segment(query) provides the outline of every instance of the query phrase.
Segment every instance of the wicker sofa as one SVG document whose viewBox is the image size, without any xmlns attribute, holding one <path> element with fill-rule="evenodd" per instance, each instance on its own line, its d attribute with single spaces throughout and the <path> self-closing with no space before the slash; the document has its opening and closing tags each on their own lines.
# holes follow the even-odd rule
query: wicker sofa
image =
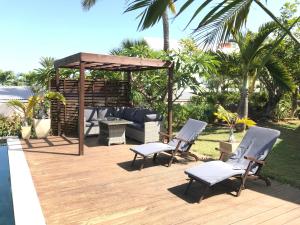
<svg viewBox="0 0 300 225">
<path fill-rule="evenodd" d="M 90 107 L 85 109 L 85 125 L 84 123 L 85 131 L 85 136 L 98 135 L 100 130 L 98 120 L 105 120 L 109 117 L 116 117 L 134 122 L 126 126 L 126 136 L 139 142 L 144 143 L 159 141 L 159 131 L 161 130 L 162 122 L 162 117 L 157 112 L 147 109 L 141 108 L 119 107 Z"/>
</svg>

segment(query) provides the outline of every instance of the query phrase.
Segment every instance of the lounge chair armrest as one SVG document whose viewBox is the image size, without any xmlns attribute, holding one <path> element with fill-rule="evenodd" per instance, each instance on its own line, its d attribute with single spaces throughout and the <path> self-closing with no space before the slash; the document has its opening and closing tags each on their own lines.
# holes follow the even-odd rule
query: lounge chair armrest
<svg viewBox="0 0 300 225">
<path fill-rule="evenodd" d="M 265 163 L 265 161 L 255 159 L 254 157 L 246 156 L 244 156 L 244 158 L 250 161 L 255 162 L 259 164 L 264 165 Z"/>
<path fill-rule="evenodd" d="M 225 149 L 215 148 L 215 150 L 220 151 L 220 155 L 219 160 L 220 160 L 224 161 L 225 160 L 224 156 L 225 157 L 226 154 L 228 158 L 229 157 L 230 157 L 234 154 L 228 151 L 223 150 Z"/>
<path fill-rule="evenodd" d="M 225 150 L 223 149 L 217 148 L 216 146 L 215 150 L 219 151 L 223 154 L 229 155 L 229 156 L 233 155 L 233 153 Z"/>
<path fill-rule="evenodd" d="M 190 144 L 194 144 L 194 141 L 185 140 L 185 139 L 177 137 L 175 137 L 173 138 L 183 142 Z"/>
</svg>

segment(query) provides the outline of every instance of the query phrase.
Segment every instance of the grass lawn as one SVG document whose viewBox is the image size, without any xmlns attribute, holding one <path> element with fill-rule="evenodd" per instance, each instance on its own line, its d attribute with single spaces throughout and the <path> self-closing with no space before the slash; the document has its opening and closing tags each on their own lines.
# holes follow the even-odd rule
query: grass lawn
<svg viewBox="0 0 300 225">
<path fill-rule="evenodd" d="M 277 180 L 281 182 L 290 184 L 296 187 L 300 188 L 300 120 L 292 120 L 287 122 L 260 124 L 260 126 L 268 127 L 280 130 L 281 134 L 271 153 L 269 154 L 266 165 L 263 168 L 263 174 L 267 176 Z M 211 126 L 206 128 L 205 132 L 201 135 L 195 145 L 193 146 L 192 151 L 193 151 L 200 155 L 204 155 L 206 157 L 214 159 L 218 159 L 220 153 L 214 149 L 219 146 L 219 140 L 227 140 L 229 135 L 229 130 L 222 127 L 217 127 Z M 236 140 L 240 141 L 244 135 L 243 133 L 235 133 Z"/>
</svg>

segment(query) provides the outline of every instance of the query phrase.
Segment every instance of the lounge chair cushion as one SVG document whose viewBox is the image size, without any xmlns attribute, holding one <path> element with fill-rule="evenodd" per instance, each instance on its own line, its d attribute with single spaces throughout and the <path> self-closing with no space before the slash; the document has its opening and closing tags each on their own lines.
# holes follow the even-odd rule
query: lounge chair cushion
<svg viewBox="0 0 300 225">
<path fill-rule="evenodd" d="M 155 143 L 149 143 L 141 145 L 135 146 L 129 149 L 143 156 L 148 156 L 152 154 L 162 152 L 164 151 L 175 150 L 175 147 L 171 146 L 170 145 L 158 142 L 153 142 Z"/>
<path fill-rule="evenodd" d="M 195 179 L 203 181 L 211 186 L 219 182 L 229 178 L 233 176 L 242 174 L 246 171 L 245 170 L 239 169 L 234 169 L 234 167 L 230 164 L 217 160 L 218 161 L 213 161 L 204 163 L 190 168 L 186 170 L 185 171 L 186 174 Z"/>
<path fill-rule="evenodd" d="M 194 141 L 198 136 L 205 128 L 207 124 L 207 123 L 202 121 L 191 119 L 189 119 L 185 125 L 184 125 L 176 136 L 176 137 L 189 141 Z M 190 146 L 189 143 L 183 142 L 180 144 L 179 151 L 187 151 L 189 146 Z M 176 147 L 178 143 L 178 140 L 176 139 L 172 139 L 168 144 L 172 146 Z"/>
<path fill-rule="evenodd" d="M 259 160 L 264 160 L 272 148 L 277 139 L 281 132 L 272 129 L 255 126 L 252 126 L 247 132 L 242 141 L 233 155 L 225 162 L 230 164 L 236 169 L 246 169 L 250 161 L 244 159 L 244 156 L 248 156 L 253 157 Z M 255 163 L 251 170 L 254 174 L 257 171 L 258 167 Z"/>
</svg>

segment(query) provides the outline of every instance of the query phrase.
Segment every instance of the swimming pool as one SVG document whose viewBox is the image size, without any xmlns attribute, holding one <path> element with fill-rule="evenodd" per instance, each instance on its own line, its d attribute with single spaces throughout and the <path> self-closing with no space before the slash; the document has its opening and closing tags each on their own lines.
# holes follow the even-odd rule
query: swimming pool
<svg viewBox="0 0 300 225">
<path fill-rule="evenodd" d="M 8 153 L 8 148 L 6 142 L 6 140 L 0 140 L 0 224 L 11 225 L 15 225 L 12 194 L 11 185 L 11 184 Z"/>
</svg>

